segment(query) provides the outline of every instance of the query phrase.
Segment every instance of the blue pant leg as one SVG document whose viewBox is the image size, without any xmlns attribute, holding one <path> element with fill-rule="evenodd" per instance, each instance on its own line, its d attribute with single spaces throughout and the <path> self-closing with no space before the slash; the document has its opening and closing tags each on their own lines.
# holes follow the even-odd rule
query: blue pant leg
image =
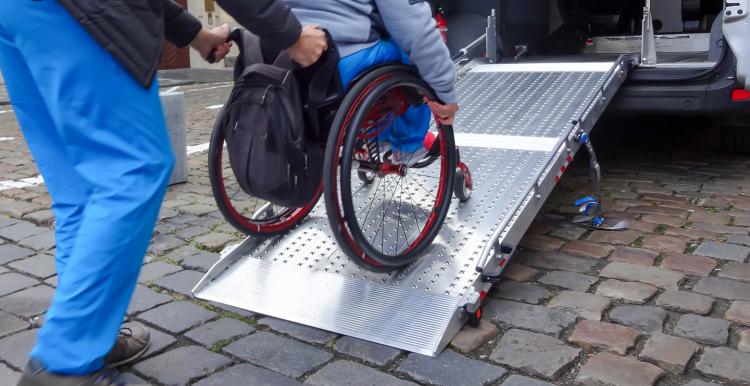
<svg viewBox="0 0 750 386">
<path fill-rule="evenodd" d="M 56 1 L 0 2 L 0 24 L 26 63 L 74 169 L 90 186 L 64 274 L 59 279 L 58 286 L 31 355 L 42 362 L 50 371 L 65 374 L 86 374 L 101 368 L 103 358 L 113 345 L 135 285 L 174 161 L 160 104 L 157 83 L 148 88 L 142 87 L 104 50 L 90 37 Z M 47 173 L 54 180 L 55 169 Z"/>
<path fill-rule="evenodd" d="M 0 28 L 0 65 L 8 91 L 12 100 L 15 114 L 37 166 L 43 177 L 52 201 L 52 209 L 55 216 L 56 265 L 58 277 L 63 277 L 67 265 L 91 185 L 77 173 L 65 150 L 65 145 L 60 136 L 24 59 L 19 51 L 14 47 L 8 34 Z"/>
<path fill-rule="evenodd" d="M 411 108 L 404 114 L 398 117 L 391 126 L 383 131 L 379 137 L 382 141 L 388 141 L 394 149 L 410 152 L 416 151 L 421 146 L 429 128 L 431 114 L 427 105 Z M 340 76 L 346 90 L 349 86 L 349 83 L 360 74 L 375 65 L 390 62 L 402 62 L 410 65 L 408 58 L 396 44 L 389 40 L 381 40 L 373 46 L 350 55 L 341 59 L 339 65 Z"/>
</svg>

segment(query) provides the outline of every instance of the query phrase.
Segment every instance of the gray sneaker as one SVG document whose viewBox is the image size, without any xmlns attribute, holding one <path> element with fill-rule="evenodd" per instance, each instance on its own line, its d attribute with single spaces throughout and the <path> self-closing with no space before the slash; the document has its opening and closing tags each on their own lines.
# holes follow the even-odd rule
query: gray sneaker
<svg viewBox="0 0 750 386">
<path fill-rule="evenodd" d="M 49 373 L 39 361 L 32 359 L 27 365 L 17 386 L 126 386 L 125 383 L 117 380 L 117 374 L 114 370 L 108 369 L 103 369 L 92 374 L 80 376 L 71 376 Z"/>
<path fill-rule="evenodd" d="M 139 324 L 130 324 L 121 328 L 115 344 L 104 360 L 105 367 L 114 368 L 133 362 L 145 354 L 149 347 L 150 341 L 150 332 L 143 326 Z"/>
</svg>

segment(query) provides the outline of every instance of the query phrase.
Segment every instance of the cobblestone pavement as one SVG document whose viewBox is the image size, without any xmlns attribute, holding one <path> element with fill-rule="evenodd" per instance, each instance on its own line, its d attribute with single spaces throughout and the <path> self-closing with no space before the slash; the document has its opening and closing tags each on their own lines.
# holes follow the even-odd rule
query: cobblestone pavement
<svg viewBox="0 0 750 386">
<path fill-rule="evenodd" d="M 604 201 L 611 217 L 630 220 L 631 229 L 623 232 L 594 231 L 536 220 L 523 240 L 523 248 L 487 302 L 481 327 L 464 329 L 441 356 L 434 359 L 250 313 L 192 299 L 188 291 L 218 257 L 217 251 L 241 238 L 216 211 L 207 178 L 205 152 L 190 155 L 190 182 L 170 189 L 127 317 L 152 327 L 153 346 L 142 361 L 124 370 L 124 378 L 157 385 L 289 385 L 301 382 L 316 385 L 397 385 L 418 384 L 455 385 L 667 385 L 750 384 L 750 243 L 750 160 L 710 152 L 710 132 L 703 123 L 668 120 L 629 120 L 604 123 L 597 130 L 604 171 Z M 53 221 L 44 185 L 35 185 L 37 173 L 12 113 L 2 113 L 0 125 L 0 385 L 14 385 L 55 287 Z M 224 84 L 184 86 L 189 114 L 188 145 L 207 143 L 212 121 L 230 88 Z M 571 202 L 589 191 L 585 166 L 580 162 L 567 174 L 547 204 L 549 211 L 571 213 Z"/>
</svg>

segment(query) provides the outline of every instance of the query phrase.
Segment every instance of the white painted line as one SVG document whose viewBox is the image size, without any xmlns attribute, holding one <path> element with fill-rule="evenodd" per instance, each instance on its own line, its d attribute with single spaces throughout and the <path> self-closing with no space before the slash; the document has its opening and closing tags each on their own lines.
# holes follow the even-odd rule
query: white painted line
<svg viewBox="0 0 750 386">
<path fill-rule="evenodd" d="M 513 73 L 536 72 L 607 72 L 614 66 L 614 62 L 588 62 L 584 63 L 522 63 L 500 64 L 492 64 L 477 66 L 469 72 L 473 73 Z"/>
<path fill-rule="evenodd" d="M 221 109 L 224 105 L 222 104 L 218 104 L 220 105 L 214 105 L 206 107 L 204 108 L 210 110 L 214 110 Z"/>
<path fill-rule="evenodd" d="M 182 92 L 187 93 L 196 92 L 209 90 L 222 88 L 231 87 L 235 84 L 232 82 L 225 82 L 223 83 L 216 83 L 217 85 L 215 86 L 202 88 L 185 90 Z"/>
<path fill-rule="evenodd" d="M 537 151 L 548 152 L 553 150 L 558 141 L 558 138 L 519 136 L 493 135 L 489 134 L 455 133 L 456 144 L 460 147 L 471 147 L 514 150 Z"/>
<path fill-rule="evenodd" d="M 12 113 L 15 111 L 11 109 L 12 110 L 0 110 L 0 114 Z"/>
<path fill-rule="evenodd" d="M 0 142 L 11 141 L 16 139 L 17 138 L 11 137 L 0 137 Z"/>
<path fill-rule="evenodd" d="M 37 177 L 33 177 L 17 180 L 0 181 L 0 191 L 19 188 L 31 187 L 40 185 L 44 183 L 43 177 L 39 176 L 35 176 Z"/>
<path fill-rule="evenodd" d="M 210 143 L 203 143 L 205 144 L 201 144 L 187 147 L 187 155 L 189 155 L 206 152 L 209 148 Z"/>
<path fill-rule="evenodd" d="M 39 176 L 16 180 L 12 180 L 0 181 L 0 191 L 12 189 L 30 187 L 41 185 L 45 182 L 40 174 Z M 187 146 L 186 150 L 188 155 L 196 154 L 206 152 L 209 148 L 210 143 L 206 143 L 193 146 Z M 1 137 L 0 141 L 13 139 L 15 138 Z"/>
</svg>

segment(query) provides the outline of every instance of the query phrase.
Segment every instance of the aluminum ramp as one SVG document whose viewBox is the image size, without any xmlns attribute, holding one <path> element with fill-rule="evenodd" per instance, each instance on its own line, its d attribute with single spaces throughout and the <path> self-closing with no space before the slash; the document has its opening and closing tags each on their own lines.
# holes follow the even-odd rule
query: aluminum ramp
<svg viewBox="0 0 750 386">
<path fill-rule="evenodd" d="M 572 63 L 480 64 L 459 76 L 458 91 L 462 109 L 455 125 L 457 142 L 461 147 L 461 156 L 474 172 L 475 192 L 466 204 L 454 200 L 444 227 L 435 242 L 419 260 L 403 270 L 389 274 L 373 273 L 360 268 L 343 255 L 330 231 L 322 201 L 305 222 L 285 235 L 267 239 L 249 238 L 224 254 L 193 290 L 197 298 L 217 302 L 286 320 L 427 355 L 438 355 L 478 307 L 483 296 L 497 279 L 513 251 L 581 144 L 574 140 L 578 134 L 590 131 L 627 75 L 631 64 L 624 58 L 608 62 Z"/>
</svg>

